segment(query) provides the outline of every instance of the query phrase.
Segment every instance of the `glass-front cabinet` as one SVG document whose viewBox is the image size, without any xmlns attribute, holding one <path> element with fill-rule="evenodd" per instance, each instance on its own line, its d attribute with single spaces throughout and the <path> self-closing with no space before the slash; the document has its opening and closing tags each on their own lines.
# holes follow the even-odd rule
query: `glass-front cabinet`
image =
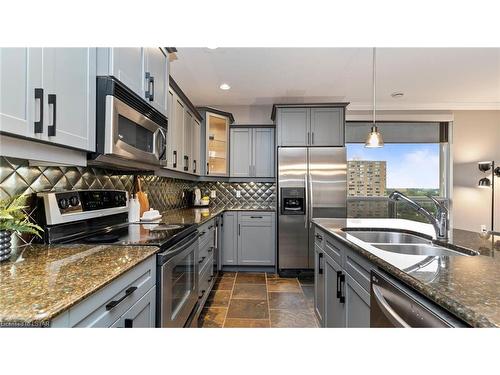
<svg viewBox="0 0 500 375">
<path fill-rule="evenodd" d="M 232 114 L 206 107 L 198 108 L 204 119 L 204 123 L 202 129 L 205 133 L 205 175 L 210 176 L 229 176 L 229 126 L 234 120 Z"/>
</svg>

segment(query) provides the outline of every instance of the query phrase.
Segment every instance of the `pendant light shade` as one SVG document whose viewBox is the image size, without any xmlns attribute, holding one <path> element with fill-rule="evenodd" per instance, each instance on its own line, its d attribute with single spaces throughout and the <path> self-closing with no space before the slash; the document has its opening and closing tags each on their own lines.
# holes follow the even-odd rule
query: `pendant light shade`
<svg viewBox="0 0 500 375">
<path fill-rule="evenodd" d="M 485 177 L 479 180 L 478 186 L 480 187 L 487 188 L 491 187 L 491 182 L 489 178 Z"/>
<path fill-rule="evenodd" d="M 370 148 L 379 148 L 384 146 L 383 138 L 376 125 L 376 50 L 377 49 L 373 48 L 373 77 L 372 75 L 373 81 L 373 121 L 371 129 L 368 135 L 365 143 L 365 147 Z"/>
<path fill-rule="evenodd" d="M 365 143 L 365 147 L 370 148 L 379 148 L 384 146 L 384 144 L 382 136 L 380 132 L 379 131 L 377 126 L 372 126 L 371 129 L 370 133 L 368 135 Z"/>
</svg>

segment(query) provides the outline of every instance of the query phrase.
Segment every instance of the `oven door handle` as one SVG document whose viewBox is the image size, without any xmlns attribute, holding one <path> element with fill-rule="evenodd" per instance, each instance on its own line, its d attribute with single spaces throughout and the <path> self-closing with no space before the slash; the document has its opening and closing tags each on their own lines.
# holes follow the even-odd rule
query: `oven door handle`
<svg viewBox="0 0 500 375">
<path fill-rule="evenodd" d="M 378 286 L 372 284 L 372 292 L 376 302 L 386 318 L 396 327 L 403 328 L 411 328 L 404 320 L 400 315 L 398 315 L 396 311 L 388 304 Z"/>
<path fill-rule="evenodd" d="M 172 258 L 180 254 L 187 249 L 198 240 L 198 236 L 196 231 L 181 241 L 181 243 L 177 244 L 163 252 L 158 254 L 158 260 L 161 265 L 165 263 Z"/>
</svg>

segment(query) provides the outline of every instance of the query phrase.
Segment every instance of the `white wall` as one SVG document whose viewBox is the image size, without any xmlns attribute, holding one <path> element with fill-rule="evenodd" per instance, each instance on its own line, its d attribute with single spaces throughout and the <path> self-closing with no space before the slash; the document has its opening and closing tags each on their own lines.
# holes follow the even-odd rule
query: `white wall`
<svg viewBox="0 0 500 375">
<path fill-rule="evenodd" d="M 493 160 L 500 166 L 500 111 L 454 111 L 453 136 L 453 223 L 455 228 L 475 231 L 479 231 L 481 223 L 489 228 L 491 219 L 491 190 L 478 188 L 477 184 L 480 178 L 484 177 L 483 173 L 478 170 L 477 163 L 481 161 Z M 495 230 L 500 230 L 500 178 L 496 178 Z"/>
</svg>

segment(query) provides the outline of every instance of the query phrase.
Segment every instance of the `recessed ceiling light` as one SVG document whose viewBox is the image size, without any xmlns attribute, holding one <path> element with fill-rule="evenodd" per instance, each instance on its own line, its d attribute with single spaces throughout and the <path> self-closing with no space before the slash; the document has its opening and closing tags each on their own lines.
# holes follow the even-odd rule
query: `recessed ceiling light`
<svg viewBox="0 0 500 375">
<path fill-rule="evenodd" d="M 232 87 L 229 84 L 225 83 L 224 83 L 220 85 L 220 89 L 223 90 L 228 90 Z"/>
<path fill-rule="evenodd" d="M 218 48 L 219 47 L 210 46 L 206 48 L 213 50 L 214 50 Z"/>
<path fill-rule="evenodd" d="M 402 92 L 394 92 L 390 95 L 394 98 L 400 98 L 404 96 L 404 93 Z"/>
</svg>

